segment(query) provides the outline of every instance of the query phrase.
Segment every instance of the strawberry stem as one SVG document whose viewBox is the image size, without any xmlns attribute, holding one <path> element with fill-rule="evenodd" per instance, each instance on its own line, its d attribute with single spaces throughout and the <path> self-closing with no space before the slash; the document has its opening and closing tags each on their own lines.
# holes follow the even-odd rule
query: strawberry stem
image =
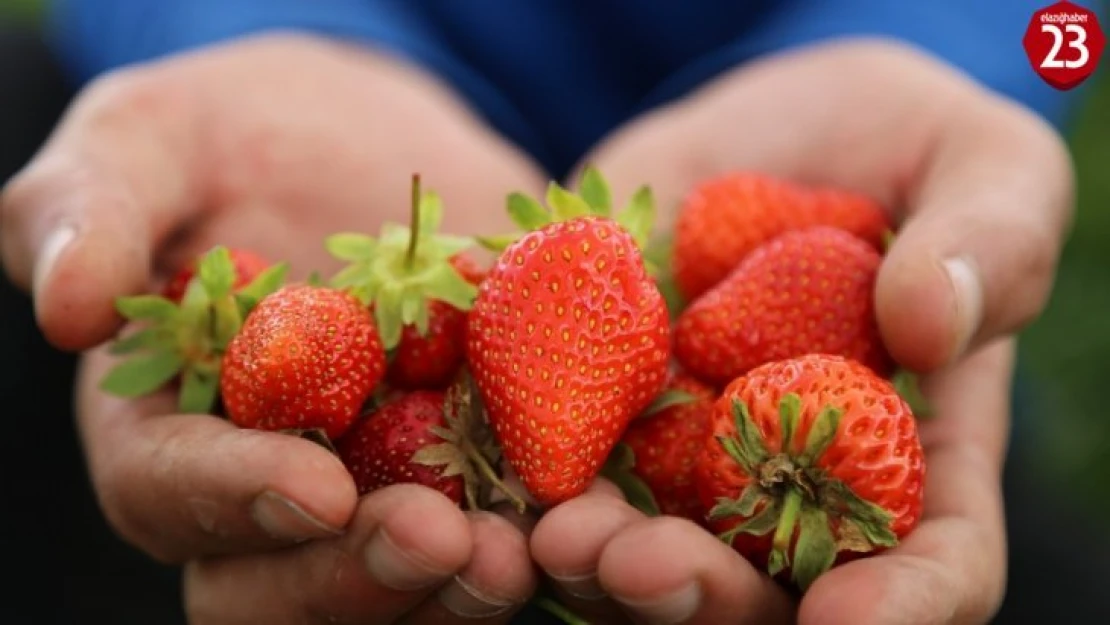
<svg viewBox="0 0 1110 625">
<path fill-rule="evenodd" d="M 415 262 L 418 239 L 421 227 L 420 209 L 421 199 L 421 181 L 419 172 L 412 175 L 411 198 L 411 227 L 409 242 L 405 258 L 405 268 L 411 270 Z"/>
<path fill-rule="evenodd" d="M 460 444 L 466 454 L 470 458 L 480 474 L 494 487 L 503 493 L 519 514 L 524 514 L 527 509 L 527 503 L 518 495 L 506 486 L 490 465 L 488 459 L 482 454 L 468 441 L 463 440 Z"/>
<path fill-rule="evenodd" d="M 589 621 L 583 619 L 574 613 L 568 608 L 552 598 L 544 596 L 537 596 L 532 601 L 535 606 L 547 612 L 567 625 L 589 625 Z"/>
<path fill-rule="evenodd" d="M 803 501 L 803 495 L 797 488 L 787 487 L 782 510 L 773 538 L 773 550 L 781 555 L 784 561 L 788 561 L 787 556 L 794 533 Z"/>
</svg>

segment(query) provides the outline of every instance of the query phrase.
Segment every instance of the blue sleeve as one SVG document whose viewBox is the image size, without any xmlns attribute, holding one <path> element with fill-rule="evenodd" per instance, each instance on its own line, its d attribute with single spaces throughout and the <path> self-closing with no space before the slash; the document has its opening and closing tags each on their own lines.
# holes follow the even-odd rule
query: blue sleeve
<svg viewBox="0 0 1110 625">
<path fill-rule="evenodd" d="M 695 82 L 755 57 L 826 39 L 849 36 L 880 36 L 899 40 L 915 46 L 960 69 L 986 87 L 1025 105 L 1058 127 L 1066 122 L 1079 90 L 1062 92 L 1044 83 L 1031 67 L 1021 42 L 1033 13 L 1051 3 L 1047 0 L 778 0 L 768 12 L 731 46 L 689 68 L 679 80 Z M 1075 3 L 1092 9 L 1089 1 Z"/>
<path fill-rule="evenodd" d="M 372 46 L 410 60 L 454 85 L 463 97 L 476 105 L 483 115 L 514 140 L 526 143 L 535 139 L 521 115 L 490 82 L 450 50 L 409 0 L 53 0 L 50 29 L 54 48 L 70 74 L 79 84 L 112 69 L 240 37 L 270 31 L 308 32 Z"/>
</svg>

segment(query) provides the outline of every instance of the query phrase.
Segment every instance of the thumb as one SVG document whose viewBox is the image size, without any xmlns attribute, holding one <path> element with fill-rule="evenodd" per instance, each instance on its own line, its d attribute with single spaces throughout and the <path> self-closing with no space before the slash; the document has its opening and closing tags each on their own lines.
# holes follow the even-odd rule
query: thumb
<svg viewBox="0 0 1110 625">
<path fill-rule="evenodd" d="M 893 356 L 902 364 L 917 371 L 929 371 L 953 362 L 968 351 L 997 337 L 1019 331 L 1042 311 L 1050 294 L 1061 244 L 1070 223 L 1073 191 L 1069 157 L 1061 141 L 1053 131 L 1031 115 L 1008 105 L 993 105 L 948 127 L 909 200 L 908 216 L 879 273 L 876 290 L 876 310 L 883 337 Z"/>
<path fill-rule="evenodd" d="M 82 350 L 110 338 L 120 322 L 114 310 L 113 299 L 144 289 L 150 281 L 153 246 L 186 218 L 192 183 L 189 120 L 169 117 L 171 95 L 129 79 L 112 78 L 89 89 L 68 114 L 44 148 L 0 193 L 0 246 L 4 267 L 14 284 L 32 292 L 38 322 L 47 339 L 59 349 Z"/>
</svg>

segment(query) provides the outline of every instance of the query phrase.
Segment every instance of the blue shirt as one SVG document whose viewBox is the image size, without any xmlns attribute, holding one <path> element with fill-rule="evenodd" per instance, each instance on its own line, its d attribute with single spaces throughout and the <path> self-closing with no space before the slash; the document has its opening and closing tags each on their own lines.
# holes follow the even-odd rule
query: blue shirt
<svg viewBox="0 0 1110 625">
<path fill-rule="evenodd" d="M 1072 94 L 1060 92 L 1043 83 L 1031 68 L 1022 47 L 1022 36 L 1033 12 L 1050 0 L 707 0 L 680 2 L 669 0 L 235 0 L 56 0 L 53 25 L 57 50 L 80 82 L 116 67 L 239 36 L 274 29 L 295 29 L 370 43 L 413 59 L 451 83 L 488 122 L 543 163 L 551 175 L 562 176 L 598 139 L 635 114 L 678 97 L 724 71 L 759 56 L 831 37 L 861 34 L 893 37 L 916 45 L 963 69 L 982 83 L 1029 106 L 1057 126 L 1064 122 Z"/>
</svg>

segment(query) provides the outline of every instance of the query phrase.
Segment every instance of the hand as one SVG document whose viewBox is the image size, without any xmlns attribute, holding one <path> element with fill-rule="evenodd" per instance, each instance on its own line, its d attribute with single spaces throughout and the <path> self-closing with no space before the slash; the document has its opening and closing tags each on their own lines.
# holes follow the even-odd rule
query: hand
<svg viewBox="0 0 1110 625">
<path fill-rule="evenodd" d="M 1008 434 L 1008 391 L 1013 364 L 1011 336 L 1040 312 L 1050 291 L 1059 249 L 1070 222 L 1073 184 L 1067 152 L 1058 136 L 1034 115 L 984 90 L 949 69 L 913 51 L 893 44 L 866 41 L 821 45 L 762 61 L 728 74 L 686 100 L 630 123 L 583 160 L 606 172 L 618 197 L 649 181 L 663 206 L 673 206 L 698 179 L 734 169 L 752 168 L 809 182 L 839 185 L 867 192 L 892 208 L 902 225 L 880 273 L 876 295 L 879 323 L 890 352 L 905 366 L 931 374 L 924 384 L 938 415 L 921 427 L 928 465 L 925 518 L 917 531 L 893 552 L 836 569 L 813 586 L 798 608 L 800 623 L 986 622 L 997 609 L 1005 586 L 1005 531 L 1000 492 L 1001 470 Z M 781 596 L 685 525 L 671 520 L 632 521 L 606 538 L 583 536 L 572 550 L 569 530 L 560 535 L 562 553 L 552 555 L 549 532 L 559 528 L 555 511 L 537 529 L 533 539 L 534 558 L 551 573 L 598 573 L 602 587 L 614 595 L 649 603 L 695 579 L 702 594 L 690 622 L 769 622 L 783 610 Z M 704 542 L 706 551 L 695 551 L 694 542 Z"/>
<path fill-rule="evenodd" d="M 187 259 L 215 244 L 249 247 L 274 260 L 290 260 L 294 276 L 336 268 L 323 253 L 323 237 L 340 229 L 376 232 L 383 220 L 407 220 L 410 177 L 415 170 L 445 198 L 445 228 L 460 233 L 508 228 L 500 222 L 506 189 L 543 190 L 544 177 L 526 159 L 477 122 L 443 85 L 385 55 L 305 37 L 273 36 L 225 45 L 120 72 L 95 83 L 78 100 L 40 155 L 3 191 L 0 228 L 4 265 L 16 282 L 33 290 L 39 324 L 55 346 L 86 349 L 110 338 L 119 326 L 112 299 L 151 288 Z M 493 541 L 489 536 L 507 531 L 484 517 L 468 517 L 418 493 L 392 510 L 398 493 L 375 495 L 358 504 L 352 478 L 332 455 L 307 440 L 241 429 L 211 416 L 173 414 L 173 401 L 163 394 L 132 403 L 102 394 L 95 387 L 111 363 L 103 349 L 94 349 L 82 360 L 77 413 L 92 480 L 107 519 L 124 538 L 160 561 L 177 563 L 271 550 L 309 539 L 330 539 L 274 555 L 204 561 L 191 566 L 186 598 L 199 623 L 327 623 L 326 615 L 355 615 L 384 623 L 435 594 L 437 585 L 459 574 L 502 603 L 522 601 L 530 581 L 529 572 L 492 579 L 481 572 L 491 559 L 515 565 L 526 556 L 522 540 Z M 395 594 L 371 582 L 355 557 L 382 531 L 438 574 L 422 591 Z M 351 576 L 350 595 L 332 594 L 330 571 Z M 306 563 L 323 577 L 299 578 Z"/>
</svg>

